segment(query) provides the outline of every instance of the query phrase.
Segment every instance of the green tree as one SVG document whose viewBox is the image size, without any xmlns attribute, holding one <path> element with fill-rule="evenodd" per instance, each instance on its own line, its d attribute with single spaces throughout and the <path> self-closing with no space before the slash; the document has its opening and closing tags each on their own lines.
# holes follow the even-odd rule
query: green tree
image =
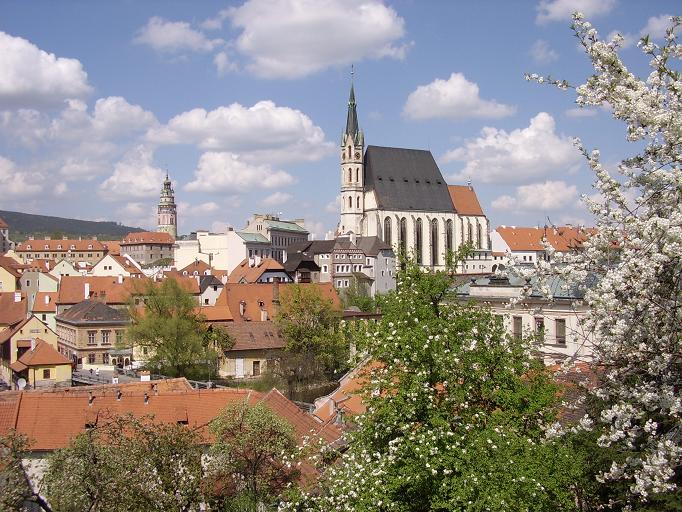
<svg viewBox="0 0 682 512">
<path fill-rule="evenodd" d="M 124 344 L 128 346 L 146 348 L 149 357 L 146 366 L 170 377 L 183 376 L 190 379 L 203 379 L 216 374 L 218 360 L 222 354 L 221 350 L 224 346 L 216 346 L 214 334 L 207 335 L 202 316 L 198 311 L 198 305 L 193 296 L 183 289 L 176 280 L 168 278 L 160 283 L 148 282 L 137 294 L 146 297 L 144 305 L 130 304 L 129 311 L 132 322 L 126 333 Z"/>
<path fill-rule="evenodd" d="M 354 276 L 350 282 L 350 286 L 341 290 L 341 296 L 345 308 L 356 307 L 361 311 L 366 312 L 371 312 L 376 310 L 376 302 L 370 295 L 367 285 L 363 282 L 358 277 Z"/>
<path fill-rule="evenodd" d="M 286 352 L 280 364 L 280 371 L 292 388 L 301 383 L 307 383 L 334 378 L 347 369 L 349 349 L 349 345 L 341 325 L 341 312 L 333 303 L 331 299 L 325 298 L 316 286 L 293 284 L 281 297 L 280 309 L 275 319 L 277 325 L 286 341 Z"/>
<path fill-rule="evenodd" d="M 129 415 L 98 419 L 98 424 L 75 437 L 68 447 L 57 450 L 50 456 L 41 489 L 54 509 L 60 511 L 182 511 L 199 510 L 202 499 L 200 484 L 203 475 L 201 446 L 196 432 L 180 424 L 155 423 L 151 417 L 137 418 Z"/>
<path fill-rule="evenodd" d="M 379 510 L 424 511 L 431 510 L 550 511 L 577 510 L 574 487 L 581 482 L 581 463 L 568 446 L 546 436 L 545 428 L 556 420 L 557 387 L 538 361 L 531 359 L 529 340 L 519 340 L 507 335 L 501 322 L 486 309 L 457 303 L 452 292 L 453 272 L 426 272 L 408 260 L 398 274 L 398 288 L 382 301 L 383 319 L 360 336 L 370 357 L 380 365 L 371 372 L 370 387 L 366 391 L 367 413 L 357 419 L 357 429 L 352 435 L 349 449 L 329 468 L 322 494 L 308 494 L 289 506 L 313 510 Z"/>
<path fill-rule="evenodd" d="M 12 430 L 0 437 L 0 510 L 25 510 L 27 505 L 31 504 L 49 512 L 51 510 L 49 506 L 41 496 L 33 490 L 27 474 L 26 469 L 23 465 L 22 460 L 26 454 L 29 442 L 26 437 Z"/>
<path fill-rule="evenodd" d="M 252 406 L 245 402 L 240 402 L 229 405 L 212 423 L 210 429 L 216 440 L 210 449 L 207 476 L 204 486 L 207 490 L 207 501 L 214 510 L 256 511 L 260 505 L 272 505 L 289 484 L 297 480 L 299 472 L 296 466 L 298 451 L 293 428 L 262 403 Z"/>
</svg>

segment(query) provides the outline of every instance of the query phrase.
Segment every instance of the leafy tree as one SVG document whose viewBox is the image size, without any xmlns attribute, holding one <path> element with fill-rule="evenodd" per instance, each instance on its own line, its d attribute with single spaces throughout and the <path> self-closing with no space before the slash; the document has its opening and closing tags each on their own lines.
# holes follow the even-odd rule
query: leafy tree
<svg viewBox="0 0 682 512">
<path fill-rule="evenodd" d="M 0 510 L 25 510 L 27 505 L 31 504 L 49 512 L 51 510 L 49 506 L 41 496 L 33 490 L 25 468 L 22 462 L 28 446 L 28 439 L 24 436 L 13 431 L 9 431 L 8 433 L 0 437 Z"/>
<path fill-rule="evenodd" d="M 286 353 L 281 362 L 279 370 L 287 380 L 291 389 L 301 382 L 306 383 L 333 378 L 347 368 L 349 346 L 343 331 L 340 327 L 341 314 L 330 299 L 324 297 L 317 287 L 295 284 L 288 287 L 287 293 L 282 293 L 280 308 L 275 321 L 286 341 Z"/>
<path fill-rule="evenodd" d="M 546 438 L 545 426 L 555 421 L 558 389 L 539 361 L 531 359 L 529 341 L 507 336 L 501 322 L 485 309 L 457 303 L 452 295 L 453 272 L 426 272 L 409 260 L 398 273 L 398 290 L 386 295 L 382 304 L 383 319 L 364 333 L 365 348 L 378 367 L 371 371 L 370 385 L 365 394 L 368 411 L 357 419 L 357 430 L 352 434 L 349 450 L 327 470 L 327 479 L 321 494 L 308 494 L 288 504 L 292 509 L 317 510 L 378 510 L 423 511 L 431 510 L 550 511 L 577 510 L 576 497 L 571 487 L 581 480 L 581 464 L 573 452 L 561 442 Z"/>
<path fill-rule="evenodd" d="M 361 282 L 355 275 L 350 282 L 350 286 L 341 290 L 341 296 L 345 308 L 356 307 L 361 311 L 366 312 L 371 312 L 376 310 L 376 301 L 371 297 L 366 285 Z"/>
<path fill-rule="evenodd" d="M 637 154 L 622 161 L 616 174 L 609 172 L 602 166 L 599 151 L 589 151 L 577 142 L 596 178 L 594 185 L 600 198 L 586 201 L 596 220 L 597 233 L 586 242 L 582 251 L 556 258 L 557 265 L 539 262 L 539 273 L 546 276 L 560 274 L 572 284 L 583 284 L 589 275 L 595 284 L 586 290 L 585 300 L 590 306 L 589 316 L 581 328 L 592 335 L 595 360 L 604 375 L 595 395 L 602 405 L 584 423 L 596 427 L 596 442 L 611 459 L 599 470 L 598 479 L 613 483 L 608 492 L 622 491 L 613 500 L 620 506 L 639 508 L 680 509 L 680 493 L 682 454 L 682 349 L 681 341 L 682 297 L 682 111 L 682 76 L 679 71 L 682 50 L 675 33 L 682 22 L 682 17 L 673 17 L 662 46 L 645 37 L 640 42 L 640 48 L 649 61 L 650 73 L 645 79 L 637 78 L 624 64 L 618 52 L 623 40 L 619 34 L 609 41 L 600 40 L 597 31 L 577 12 L 572 27 L 594 69 L 594 74 L 576 88 L 576 103 L 581 106 L 607 106 L 615 119 L 625 122 L 627 140 L 635 143 Z M 567 82 L 529 74 L 529 79 L 553 84 L 564 90 L 571 87 Z"/>
<path fill-rule="evenodd" d="M 204 485 L 207 490 L 208 501 L 213 508 L 220 510 L 257 511 L 260 504 L 271 505 L 287 486 L 300 476 L 295 464 L 298 452 L 293 428 L 262 403 L 252 406 L 245 402 L 239 402 L 228 406 L 211 424 L 211 432 L 216 437 L 209 453 L 208 475 Z"/>
<path fill-rule="evenodd" d="M 150 355 L 146 365 L 170 377 L 183 376 L 192 379 L 200 379 L 216 374 L 218 360 L 222 353 L 221 351 L 226 345 L 222 342 L 226 339 L 223 335 L 216 338 L 216 330 L 207 335 L 202 316 L 198 312 L 197 303 L 192 296 L 180 286 L 176 280 L 168 278 L 160 283 L 149 282 L 137 293 L 146 297 L 144 307 L 130 303 L 129 310 L 132 322 L 125 336 L 125 345 L 147 348 Z M 221 341 L 221 346 L 216 346 L 216 340 Z"/>
<path fill-rule="evenodd" d="M 68 447 L 57 450 L 49 457 L 47 470 L 41 488 L 56 511 L 131 511 L 135 510 L 156 511 L 183 511 L 198 510 L 202 499 L 200 484 L 202 476 L 202 452 L 197 433 L 180 424 L 154 423 L 152 418 L 135 418 L 130 415 L 99 419 L 98 424 L 77 436 Z"/>
</svg>

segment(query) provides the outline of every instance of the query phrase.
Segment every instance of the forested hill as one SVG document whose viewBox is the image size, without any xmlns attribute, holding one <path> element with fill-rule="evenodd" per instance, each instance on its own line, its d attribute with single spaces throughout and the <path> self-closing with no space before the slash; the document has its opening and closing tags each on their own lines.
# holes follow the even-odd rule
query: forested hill
<svg viewBox="0 0 682 512">
<path fill-rule="evenodd" d="M 104 222 L 90 221 L 7 211 L 0 210 L 0 217 L 8 224 L 10 239 L 16 242 L 24 241 L 29 234 L 38 237 L 46 235 L 54 238 L 83 236 L 88 237 L 96 236 L 100 239 L 111 239 L 116 240 L 121 239 L 129 232 L 144 231 L 140 228 L 125 226 L 115 222 L 108 221 Z"/>
</svg>

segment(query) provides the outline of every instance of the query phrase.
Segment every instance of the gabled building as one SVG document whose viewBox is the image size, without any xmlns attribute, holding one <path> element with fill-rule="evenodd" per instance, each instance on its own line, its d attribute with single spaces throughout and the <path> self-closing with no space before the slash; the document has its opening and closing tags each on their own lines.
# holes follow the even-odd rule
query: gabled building
<svg viewBox="0 0 682 512">
<path fill-rule="evenodd" d="M 53 239 L 49 238 L 41 239 L 30 239 L 17 245 L 15 251 L 22 259 L 25 262 L 29 262 L 35 259 L 67 260 L 71 263 L 82 262 L 93 264 L 100 260 L 106 253 L 106 249 L 102 243 L 95 239 L 88 240 L 78 239 Z"/>
<path fill-rule="evenodd" d="M 126 309 L 132 296 L 142 293 L 147 280 L 134 278 L 101 276 L 65 276 L 61 280 L 57 296 L 57 314 L 63 313 L 73 306 L 85 300 L 94 299 L 118 309 Z"/>
<path fill-rule="evenodd" d="M 21 356 L 25 352 L 35 345 L 35 340 L 38 338 L 46 342 L 56 349 L 58 345 L 56 333 L 43 323 L 36 316 L 32 315 L 31 316 L 10 327 L 0 331 L 0 379 L 9 385 L 11 383 L 13 372 L 10 366 L 17 361 Z"/>
<path fill-rule="evenodd" d="M 70 387 L 72 383 L 72 369 L 71 362 L 48 343 L 39 338 L 31 340 L 31 347 L 22 353 L 15 362 L 10 365 L 12 372 L 12 389 L 20 388 L 18 384 L 22 378 L 28 389 L 33 389 L 55 387 Z"/>
<path fill-rule="evenodd" d="M 278 329 L 272 321 L 262 321 L 264 322 L 242 323 L 244 322 L 227 324 L 225 328 L 235 342 L 234 346 L 223 355 L 219 370 L 222 377 L 245 378 L 258 377 L 267 370 L 268 366 L 276 363 L 286 345 L 285 341 Z"/>
<path fill-rule="evenodd" d="M 55 277 L 59 280 L 65 276 L 80 276 L 84 274 L 78 269 L 70 262 L 66 260 L 61 260 L 56 263 L 52 269 L 48 271 L 49 274 Z"/>
<path fill-rule="evenodd" d="M 173 260 L 173 247 L 175 240 L 173 236 L 167 232 L 134 232 L 127 235 L 120 244 L 121 256 L 128 255 L 136 262 L 141 265 L 146 265 L 154 263 L 160 260 Z"/>
<path fill-rule="evenodd" d="M 130 255 L 117 255 L 107 254 L 104 258 L 95 264 L 89 273 L 94 276 L 116 276 L 120 275 L 127 277 L 141 278 L 145 276 L 141 268 Z"/>
<path fill-rule="evenodd" d="M 56 332 L 56 323 L 55 319 L 57 311 L 57 292 L 38 292 L 30 297 L 30 312 L 37 317 L 51 329 Z"/>
<path fill-rule="evenodd" d="M 28 317 L 29 309 L 28 299 L 25 293 L 17 291 L 15 292 L 0 292 L 0 333 L 5 329 L 13 327 Z"/>
<path fill-rule="evenodd" d="M 23 272 L 24 267 L 13 259 L 5 256 L 0 256 L 0 292 L 13 292 L 20 288 L 19 281 Z"/>
<path fill-rule="evenodd" d="M 202 306 L 215 306 L 218 298 L 224 290 L 224 284 L 213 275 L 205 275 L 198 277 L 199 283 L 199 301 Z"/>
<path fill-rule="evenodd" d="M 228 283 L 239 283 L 243 284 L 256 283 L 271 283 L 275 281 L 282 283 L 294 282 L 281 263 L 275 259 L 269 258 L 251 257 L 253 258 L 245 259 L 232 271 L 228 278 Z"/>
<path fill-rule="evenodd" d="M 255 233 L 263 235 L 270 243 L 271 247 L 271 252 L 270 257 L 281 263 L 286 261 L 287 257 L 287 248 L 292 244 L 307 241 L 309 237 L 309 233 L 305 227 L 305 223 L 303 219 L 288 220 L 282 220 L 278 216 L 271 214 L 254 214 L 242 231 L 246 233 Z"/>
</svg>

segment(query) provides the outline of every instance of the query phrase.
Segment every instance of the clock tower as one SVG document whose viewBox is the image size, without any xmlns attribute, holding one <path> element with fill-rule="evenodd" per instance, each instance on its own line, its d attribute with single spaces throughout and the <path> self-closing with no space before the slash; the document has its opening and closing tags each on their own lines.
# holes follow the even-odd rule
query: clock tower
<svg viewBox="0 0 682 512">
<path fill-rule="evenodd" d="M 359 235 L 363 235 L 364 201 L 364 165 L 363 161 L 364 145 L 364 136 L 358 125 L 354 88 L 352 82 L 349 97 L 346 127 L 341 140 L 341 214 L 337 233 L 342 235 L 352 233 Z"/>
<path fill-rule="evenodd" d="M 164 181 L 157 210 L 157 231 L 169 233 L 174 239 L 177 238 L 177 216 L 176 205 L 174 199 L 174 192 L 172 188 L 172 184 L 167 172 L 166 177 Z"/>
</svg>

